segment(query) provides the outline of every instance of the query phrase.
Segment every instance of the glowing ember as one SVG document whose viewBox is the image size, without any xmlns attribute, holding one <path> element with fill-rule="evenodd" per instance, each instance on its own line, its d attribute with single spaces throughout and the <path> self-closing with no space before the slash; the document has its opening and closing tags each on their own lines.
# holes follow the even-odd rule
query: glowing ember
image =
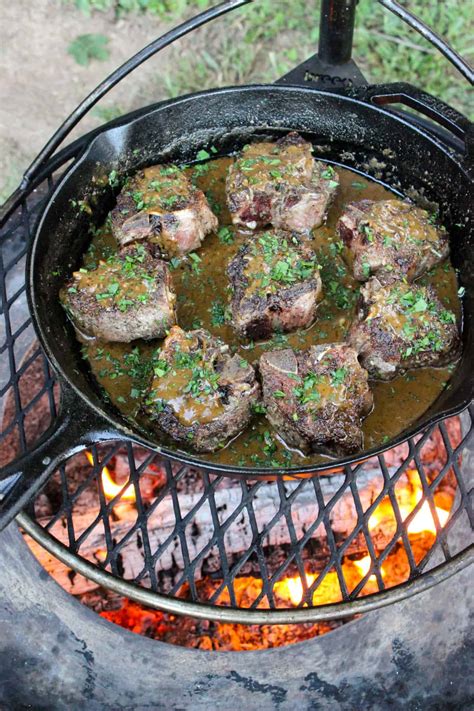
<svg viewBox="0 0 474 711">
<path fill-rule="evenodd" d="M 101 472 L 101 482 L 105 497 L 109 500 L 111 500 L 120 494 L 120 501 L 129 501 L 133 502 L 136 501 L 136 496 L 134 488 L 132 484 L 126 487 L 122 494 L 121 492 L 123 488 L 123 484 L 117 484 L 113 479 L 108 468 L 104 466 Z M 93 467 L 94 461 L 92 454 L 86 450 L 85 454 L 88 461 Z"/>
<path fill-rule="evenodd" d="M 408 470 L 407 475 L 410 481 L 410 487 L 404 488 L 402 492 L 397 492 L 396 496 L 402 520 L 405 521 L 415 508 L 422 498 L 422 489 L 420 480 L 415 470 Z M 436 527 L 429 503 L 426 500 L 408 525 L 407 532 L 413 535 L 425 532 L 429 532 L 436 535 Z M 396 525 L 395 517 L 392 505 L 388 496 L 380 504 L 370 517 L 368 524 L 369 531 L 373 531 L 378 528 L 382 521 L 390 520 Z M 441 508 L 436 506 L 435 509 L 441 527 L 445 526 L 449 518 L 449 512 Z"/>
</svg>

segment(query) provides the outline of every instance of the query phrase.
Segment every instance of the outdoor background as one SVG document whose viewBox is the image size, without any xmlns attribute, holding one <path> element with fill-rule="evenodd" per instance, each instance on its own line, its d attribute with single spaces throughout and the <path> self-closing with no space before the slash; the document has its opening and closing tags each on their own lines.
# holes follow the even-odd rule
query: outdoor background
<svg viewBox="0 0 474 711">
<path fill-rule="evenodd" d="M 0 54 L 1 74 L 0 117 L 0 204 L 16 186 L 23 171 L 52 133 L 88 92 L 108 74 L 135 52 L 175 24 L 218 1 L 204 0 L 0 0 Z M 218 85 L 274 80 L 314 52 L 317 46 L 319 15 L 319 0 L 255 0 L 254 4 L 241 9 L 184 39 L 137 70 L 94 109 L 75 134 L 82 133 L 120 114 L 163 98 Z M 370 81 L 409 80 L 442 98 L 466 114 L 474 114 L 474 96 L 460 76 L 426 41 L 377 5 L 376 0 L 359 0 L 355 38 L 354 57 Z M 470 0 L 404 0 L 404 4 L 433 26 L 468 60 L 473 60 L 474 3 Z"/>
</svg>

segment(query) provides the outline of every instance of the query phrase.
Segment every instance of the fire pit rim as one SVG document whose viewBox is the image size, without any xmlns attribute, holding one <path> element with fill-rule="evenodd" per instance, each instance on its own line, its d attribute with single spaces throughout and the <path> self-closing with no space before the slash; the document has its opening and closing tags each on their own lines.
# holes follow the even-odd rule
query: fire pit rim
<svg viewBox="0 0 474 711">
<path fill-rule="evenodd" d="M 434 586 L 456 574 L 474 562 L 474 543 L 448 560 L 420 576 L 388 589 L 360 598 L 339 603 L 326 604 L 315 607 L 308 607 L 262 610 L 211 605 L 178 599 L 149 590 L 117 577 L 76 555 L 36 523 L 32 519 L 25 511 L 16 516 L 16 523 L 39 544 L 58 559 L 76 572 L 97 583 L 140 604 L 172 614 L 185 615 L 200 619 L 222 622 L 248 624 L 287 624 L 317 622 L 332 620 L 340 620 L 350 616 L 362 614 L 390 605 L 418 594 Z"/>
</svg>

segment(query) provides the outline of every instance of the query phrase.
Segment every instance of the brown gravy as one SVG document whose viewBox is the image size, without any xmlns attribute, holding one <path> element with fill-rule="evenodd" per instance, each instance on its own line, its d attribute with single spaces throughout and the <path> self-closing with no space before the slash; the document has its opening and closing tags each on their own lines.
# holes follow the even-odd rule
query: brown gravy
<svg viewBox="0 0 474 711">
<path fill-rule="evenodd" d="M 313 344 L 343 340 L 353 317 L 359 285 L 350 275 L 341 255 L 335 232 L 336 221 L 347 203 L 362 198 L 379 200 L 393 198 L 393 194 L 377 183 L 366 180 L 346 169 L 337 169 L 340 177 L 340 187 L 325 226 L 314 230 L 313 241 L 322 269 L 324 300 L 320 303 L 317 322 L 307 331 L 275 337 L 269 342 L 244 344 L 239 342 L 230 325 L 225 322 L 225 310 L 228 304 L 226 265 L 249 234 L 232 227 L 225 199 L 225 177 L 232 158 L 220 158 L 188 170 L 198 186 L 205 191 L 220 222 L 219 233 L 209 235 L 195 257 L 189 256 L 171 262 L 173 279 L 178 297 L 178 323 L 186 330 L 202 327 L 221 338 L 250 362 L 256 361 L 264 350 L 288 346 L 301 350 Z M 363 423 L 364 449 L 369 449 L 392 438 L 404 430 L 424 413 L 446 386 L 454 368 L 424 368 L 410 371 L 388 383 L 371 381 L 374 397 L 374 409 Z M 84 354 L 96 379 L 114 405 L 128 418 L 137 420 L 142 391 L 151 380 L 149 355 L 160 346 L 160 341 L 150 342 L 137 341 L 131 344 L 112 344 L 89 340 L 83 344 Z M 274 433 L 264 415 L 256 415 L 251 426 L 221 451 L 205 455 L 206 460 L 241 466 L 303 466 L 329 460 L 324 454 L 305 457 L 299 452 L 289 451 Z M 439 265 L 419 281 L 433 285 L 443 303 L 460 315 L 456 273 L 448 261 Z M 113 237 L 106 227 L 96 233 L 84 258 L 84 266 L 91 267 L 102 255 L 109 255 L 118 248 Z M 140 417 L 140 426 L 148 424 Z"/>
</svg>

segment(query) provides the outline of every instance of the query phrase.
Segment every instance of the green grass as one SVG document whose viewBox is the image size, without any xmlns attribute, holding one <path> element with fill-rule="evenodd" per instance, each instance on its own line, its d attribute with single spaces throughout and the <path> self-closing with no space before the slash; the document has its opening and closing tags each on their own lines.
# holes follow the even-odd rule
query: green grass
<svg viewBox="0 0 474 711">
<path fill-rule="evenodd" d="M 319 3 L 312 4 L 302 0 L 294 0 L 290 3 L 262 0 L 227 17 L 222 23 L 227 28 L 225 32 L 205 31 L 212 40 L 203 48 L 180 53 L 173 73 L 166 78 L 167 91 L 171 97 L 190 90 L 195 87 L 206 88 L 220 83 L 228 84 L 258 81 L 272 81 L 315 52 L 319 31 Z M 448 62 L 425 40 L 373 0 L 359 0 L 354 47 L 354 57 L 369 80 L 373 82 L 394 81 L 408 81 L 443 99 L 468 115 L 474 114 L 474 94 L 468 91 L 466 82 Z M 456 0 L 417 0 L 417 2 L 404 2 L 442 35 L 467 59 L 472 61 L 473 51 L 469 26 L 472 22 L 472 5 Z"/>
<path fill-rule="evenodd" d="M 272 81 L 314 52 L 317 47 L 320 3 L 314 0 L 256 0 L 253 4 L 232 13 L 216 23 L 199 31 L 192 37 L 179 43 L 173 72 L 165 77 L 166 94 L 171 97 L 199 88 L 203 89 L 218 85 L 260 81 Z M 467 90 L 466 82 L 429 43 L 373 0 L 360 0 L 358 5 L 354 49 L 354 57 L 370 82 L 409 81 L 438 96 L 468 115 L 474 114 L 474 94 Z M 401 0 L 403 4 L 416 13 L 446 39 L 467 59 L 472 61 L 474 53 L 472 40 L 473 20 L 472 3 L 458 0 Z M 156 17 L 176 22 L 216 3 L 209 0 L 64 0 L 88 14 L 97 11 L 114 11 L 116 16 L 131 17 L 135 13 L 148 13 Z"/>
<path fill-rule="evenodd" d="M 75 60 L 79 65 L 86 66 L 93 60 L 105 61 L 109 58 L 110 53 L 107 47 L 109 41 L 108 37 L 101 34 L 85 34 L 76 37 L 69 45 L 67 51 Z"/>
<path fill-rule="evenodd" d="M 189 7 L 197 9 L 207 7 L 210 3 L 206 0 L 194 0 L 192 3 L 187 0 L 62 0 L 69 4 L 73 4 L 86 15 L 89 16 L 94 12 L 105 12 L 112 11 L 118 17 L 131 13 L 143 13 L 147 12 L 158 17 L 169 18 L 178 18 L 182 15 L 184 15 Z"/>
</svg>

